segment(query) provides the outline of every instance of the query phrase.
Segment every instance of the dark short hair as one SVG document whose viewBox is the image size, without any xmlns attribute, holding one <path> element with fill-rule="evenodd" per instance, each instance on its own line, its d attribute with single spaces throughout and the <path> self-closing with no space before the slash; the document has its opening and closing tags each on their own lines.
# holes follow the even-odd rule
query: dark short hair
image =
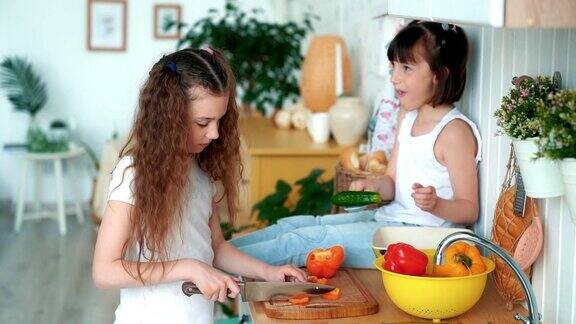
<svg viewBox="0 0 576 324">
<path fill-rule="evenodd" d="M 469 50 L 468 40 L 462 28 L 456 25 L 443 23 L 424 21 L 413 21 L 397 33 L 388 48 L 387 55 L 389 60 L 404 63 L 416 63 L 415 55 L 420 54 L 429 65 L 431 70 L 435 75 L 438 81 L 433 94 L 429 101 L 432 106 L 443 104 L 452 104 L 460 99 L 464 90 L 466 81 L 466 68 Z"/>
</svg>

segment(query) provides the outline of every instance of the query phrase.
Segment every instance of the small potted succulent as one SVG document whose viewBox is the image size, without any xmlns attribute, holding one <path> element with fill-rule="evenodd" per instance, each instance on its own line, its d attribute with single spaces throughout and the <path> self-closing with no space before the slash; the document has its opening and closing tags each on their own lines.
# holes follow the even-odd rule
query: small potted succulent
<svg viewBox="0 0 576 324">
<path fill-rule="evenodd" d="M 544 156 L 537 157 L 538 147 L 536 142 L 541 135 L 540 118 L 537 108 L 539 104 L 549 106 L 549 95 L 554 92 L 554 86 L 551 78 L 539 76 L 535 79 L 525 76 L 512 79 L 514 86 L 507 95 L 503 97 L 501 107 L 495 112 L 499 133 L 508 135 L 512 141 L 525 188 L 527 196 L 535 198 L 547 198 L 560 196 L 564 193 L 564 189 L 561 178 L 559 162 Z"/>
<path fill-rule="evenodd" d="M 53 120 L 50 124 L 50 128 L 48 134 L 49 139 L 52 144 L 52 151 L 58 152 L 59 151 L 67 151 L 69 148 L 70 134 L 69 129 L 67 125 L 64 121 L 60 120 Z"/>
<path fill-rule="evenodd" d="M 554 94 L 549 95 L 548 102 L 541 101 L 537 106 L 537 110 L 541 120 L 540 125 L 541 136 L 537 141 L 539 149 L 539 156 L 559 161 L 561 166 L 562 180 L 564 184 L 564 191 L 573 221 L 576 225 L 576 89 L 562 90 Z"/>
</svg>

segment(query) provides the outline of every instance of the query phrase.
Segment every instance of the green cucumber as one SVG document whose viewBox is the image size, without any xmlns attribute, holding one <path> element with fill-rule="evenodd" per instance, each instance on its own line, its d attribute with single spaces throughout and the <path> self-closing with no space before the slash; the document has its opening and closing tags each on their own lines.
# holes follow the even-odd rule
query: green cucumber
<svg viewBox="0 0 576 324">
<path fill-rule="evenodd" d="M 373 204 L 379 204 L 382 200 L 380 195 L 378 192 L 364 191 L 343 191 L 334 195 L 331 199 L 332 205 L 347 207 L 368 205 Z"/>
</svg>

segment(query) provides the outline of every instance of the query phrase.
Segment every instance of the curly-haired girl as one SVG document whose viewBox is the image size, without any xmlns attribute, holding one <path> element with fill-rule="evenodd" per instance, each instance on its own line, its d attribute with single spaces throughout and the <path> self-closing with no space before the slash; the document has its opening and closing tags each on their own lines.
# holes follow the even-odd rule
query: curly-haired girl
<svg viewBox="0 0 576 324">
<path fill-rule="evenodd" d="M 235 219 L 241 164 L 239 151 L 238 114 L 235 97 L 235 79 L 227 62 L 218 50 L 209 49 L 184 49 L 163 57 L 153 67 L 140 93 L 138 110 L 128 142 L 120 154 L 121 158 L 112 174 L 107 207 L 99 230 L 93 261 L 93 279 L 97 288 L 121 288 L 121 300 L 116 312 L 116 323 L 212 323 L 213 303 L 239 294 L 238 284 L 229 273 L 239 274 L 268 281 L 283 281 L 286 275 L 306 281 L 304 272 L 292 265 L 272 266 L 244 254 L 224 240 L 214 202 L 225 196 L 231 218 Z M 186 297 L 181 290 L 182 281 L 193 281 L 203 294 Z"/>
</svg>

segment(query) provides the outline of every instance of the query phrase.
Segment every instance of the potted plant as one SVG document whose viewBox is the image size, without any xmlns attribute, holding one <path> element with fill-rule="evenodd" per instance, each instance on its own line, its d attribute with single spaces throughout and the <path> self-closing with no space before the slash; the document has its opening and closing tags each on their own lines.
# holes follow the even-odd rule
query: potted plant
<svg viewBox="0 0 576 324">
<path fill-rule="evenodd" d="M 298 193 L 298 199 L 295 206 L 289 206 L 287 204 L 292 190 L 292 186 L 283 180 L 278 180 L 276 186 L 276 191 L 254 204 L 252 212 L 257 213 L 256 220 L 256 226 L 263 226 L 275 224 L 279 219 L 293 215 L 322 215 L 330 213 L 332 205 L 330 199 L 333 194 L 333 179 L 325 181 L 320 178 L 324 171 L 320 169 L 313 169 L 308 176 L 296 181 L 295 184 L 300 186 Z"/>
<path fill-rule="evenodd" d="M 70 136 L 70 132 L 67 124 L 62 120 L 56 119 L 51 122 L 48 135 L 49 139 L 52 144 L 52 151 L 56 152 L 59 151 L 67 151 L 69 148 Z"/>
<path fill-rule="evenodd" d="M 4 58 L 0 65 L 0 87 L 4 88 L 9 101 L 11 102 L 15 110 L 28 113 L 30 117 L 29 125 L 27 135 L 28 146 L 29 150 L 34 152 L 45 151 L 49 142 L 46 135 L 37 124 L 36 115 L 43 108 L 47 101 L 47 92 L 46 87 L 40 78 L 34 71 L 31 65 L 23 58 L 15 56 Z"/>
<path fill-rule="evenodd" d="M 538 104 L 548 105 L 548 95 L 554 92 L 552 80 L 548 77 L 539 77 L 535 80 L 529 77 L 524 76 L 512 79 L 514 86 L 507 95 L 503 97 L 501 106 L 495 113 L 500 133 L 504 133 L 511 137 L 520 170 L 524 183 L 527 196 L 535 198 L 547 198 L 561 196 L 564 190 L 561 178 L 559 163 L 546 157 L 537 157 L 538 148 L 535 141 L 540 137 L 540 119 L 537 109 Z"/>
<path fill-rule="evenodd" d="M 562 177 L 566 199 L 568 204 L 573 221 L 576 225 L 576 90 L 561 90 L 555 94 L 551 94 L 547 102 L 541 101 L 537 107 L 540 118 L 541 137 L 537 141 L 539 149 L 538 155 L 547 158 L 560 161 Z"/>
<path fill-rule="evenodd" d="M 300 70 L 303 59 L 301 52 L 301 44 L 309 32 L 313 31 L 312 22 L 313 16 L 306 14 L 302 25 L 292 22 L 281 23 L 267 22 L 258 18 L 262 14 L 262 9 L 255 9 L 249 14 L 242 12 L 234 0 L 226 0 L 223 15 L 220 15 L 217 9 L 211 9 L 208 16 L 191 25 L 182 23 L 178 25 L 182 36 L 178 43 L 178 48 L 188 47 L 199 48 L 209 46 L 222 50 L 229 61 L 234 71 L 239 89 L 239 99 L 244 106 L 252 106 L 265 115 L 268 108 L 281 108 L 286 101 L 295 102 L 299 95 L 299 90 L 297 74 Z M 169 28 L 177 22 L 168 22 L 164 27 Z"/>
</svg>

